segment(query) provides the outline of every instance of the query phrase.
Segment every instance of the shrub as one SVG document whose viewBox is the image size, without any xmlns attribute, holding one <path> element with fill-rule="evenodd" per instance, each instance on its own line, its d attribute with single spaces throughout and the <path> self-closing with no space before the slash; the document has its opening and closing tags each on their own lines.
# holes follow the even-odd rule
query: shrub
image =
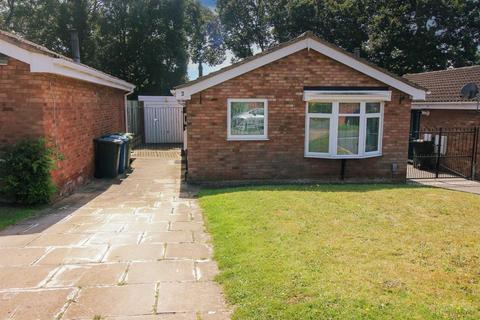
<svg viewBox="0 0 480 320">
<path fill-rule="evenodd" d="M 56 168 L 56 161 L 63 159 L 57 149 L 51 146 L 43 139 L 29 139 L 20 142 L 7 149 L 0 162 L 0 191 L 5 197 L 18 203 L 30 205 L 48 203 L 51 199 L 52 195 L 57 191 L 51 177 L 51 171 Z"/>
</svg>

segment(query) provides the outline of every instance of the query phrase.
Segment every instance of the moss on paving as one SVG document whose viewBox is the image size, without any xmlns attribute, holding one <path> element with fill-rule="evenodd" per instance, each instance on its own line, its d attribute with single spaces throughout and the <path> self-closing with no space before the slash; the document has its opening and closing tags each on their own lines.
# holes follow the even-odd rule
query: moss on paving
<svg viewBox="0 0 480 320">
<path fill-rule="evenodd" d="M 321 185 L 316 186 L 275 186 L 206 190 L 200 192 L 200 203 L 205 213 L 208 228 L 212 235 L 215 249 L 215 257 L 222 271 L 217 280 L 223 285 L 228 301 L 237 306 L 232 319 L 480 319 L 480 196 L 432 188 L 422 188 L 403 185 Z"/>
</svg>

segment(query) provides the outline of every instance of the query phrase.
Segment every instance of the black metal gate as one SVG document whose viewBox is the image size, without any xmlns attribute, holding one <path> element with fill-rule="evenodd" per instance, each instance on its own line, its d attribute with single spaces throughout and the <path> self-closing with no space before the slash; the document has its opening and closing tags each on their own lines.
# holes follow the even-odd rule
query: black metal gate
<svg viewBox="0 0 480 320">
<path fill-rule="evenodd" d="M 470 179 L 475 179 L 476 162 L 476 158 L 479 139 L 479 128 L 441 128 L 437 130 L 428 130 L 411 132 L 409 146 L 409 157 L 407 171 L 407 178 L 412 179 L 451 178 L 456 178 L 460 177 Z"/>
</svg>

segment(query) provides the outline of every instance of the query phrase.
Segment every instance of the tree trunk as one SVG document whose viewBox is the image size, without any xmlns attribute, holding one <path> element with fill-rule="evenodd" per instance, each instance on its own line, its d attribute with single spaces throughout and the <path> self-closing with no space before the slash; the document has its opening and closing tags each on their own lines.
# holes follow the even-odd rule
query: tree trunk
<svg viewBox="0 0 480 320">
<path fill-rule="evenodd" d="M 203 75 L 203 66 L 201 60 L 198 64 L 198 67 L 199 77 L 202 77 Z"/>
</svg>

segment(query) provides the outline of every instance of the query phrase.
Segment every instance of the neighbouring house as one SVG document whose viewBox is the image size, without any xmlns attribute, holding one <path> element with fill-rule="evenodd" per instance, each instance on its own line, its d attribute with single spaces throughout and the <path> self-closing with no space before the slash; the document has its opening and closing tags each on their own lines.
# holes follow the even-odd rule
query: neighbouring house
<svg viewBox="0 0 480 320">
<path fill-rule="evenodd" d="M 412 125 L 414 131 L 439 128 L 460 128 L 480 126 L 480 114 L 477 110 L 477 101 L 466 101 L 460 97 L 460 92 L 463 86 L 468 83 L 476 83 L 480 87 L 480 65 L 467 67 L 450 69 L 445 70 L 404 75 L 405 78 L 425 88 L 429 91 L 425 100 L 414 100 L 412 103 Z"/>
<path fill-rule="evenodd" d="M 428 93 L 425 100 L 416 100 L 412 101 L 411 132 L 412 139 L 431 139 L 436 138 L 435 145 L 440 146 L 438 137 L 442 136 L 440 165 L 453 176 L 459 176 L 467 178 L 480 178 L 480 166 L 476 165 L 480 158 L 480 145 L 478 129 L 480 125 L 480 112 L 476 101 L 466 100 L 459 95 L 463 86 L 469 83 L 475 83 L 480 87 L 480 65 L 414 74 L 406 74 L 405 78 L 427 89 Z M 409 156 L 412 157 L 412 151 Z"/>
<path fill-rule="evenodd" d="M 356 181 L 376 180 L 387 181 L 405 181 L 406 173 L 411 101 L 425 99 L 425 89 L 405 79 L 392 74 L 307 32 L 297 38 L 201 78 L 176 87 L 171 91 L 177 99 L 184 102 L 186 110 L 187 138 L 185 142 L 187 155 L 188 180 L 192 182 L 229 181 L 319 181 L 345 179 Z"/>
<path fill-rule="evenodd" d="M 44 137 L 56 145 L 64 157 L 56 171 L 52 173 L 53 179 L 59 189 L 60 194 L 69 192 L 76 186 L 93 176 L 94 168 L 94 148 L 93 139 L 107 133 L 125 131 L 125 99 L 127 94 L 132 92 L 134 85 L 94 69 L 7 32 L 0 31 L 0 148 L 13 144 L 21 139 Z"/>
</svg>

